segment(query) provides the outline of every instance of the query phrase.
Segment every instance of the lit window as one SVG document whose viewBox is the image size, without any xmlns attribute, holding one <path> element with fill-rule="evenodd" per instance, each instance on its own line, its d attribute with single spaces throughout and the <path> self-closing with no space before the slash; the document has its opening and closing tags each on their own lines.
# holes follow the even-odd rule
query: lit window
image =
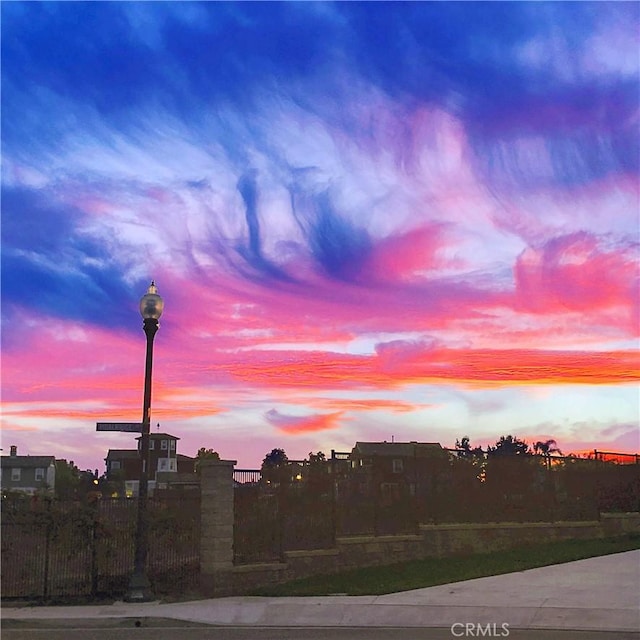
<svg viewBox="0 0 640 640">
<path fill-rule="evenodd" d="M 14 481 L 20 481 L 21 477 L 21 469 L 19 468 L 12 468 L 11 473 L 11 480 Z"/>
<path fill-rule="evenodd" d="M 120 461 L 111 461 L 110 465 L 110 469 L 113 471 L 118 470 L 121 468 L 121 464 Z"/>
<path fill-rule="evenodd" d="M 161 449 L 163 450 L 167 450 L 168 448 L 168 441 L 166 440 L 162 440 L 161 443 Z"/>
<path fill-rule="evenodd" d="M 170 448 L 171 450 L 175 450 L 176 448 L 176 442 L 175 440 L 171 440 L 170 443 Z"/>
<path fill-rule="evenodd" d="M 393 459 L 392 462 L 392 469 L 393 473 L 402 473 L 403 471 L 403 460 L 401 459 Z"/>
<path fill-rule="evenodd" d="M 35 478 L 36 482 L 41 481 L 43 481 L 45 476 L 45 469 L 43 468 L 36 468 L 35 471 Z"/>
</svg>

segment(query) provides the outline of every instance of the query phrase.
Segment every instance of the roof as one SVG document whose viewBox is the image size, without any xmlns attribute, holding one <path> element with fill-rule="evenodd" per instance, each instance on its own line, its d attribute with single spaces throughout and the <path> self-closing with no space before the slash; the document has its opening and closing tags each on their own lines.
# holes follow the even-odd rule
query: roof
<svg viewBox="0 0 640 640">
<path fill-rule="evenodd" d="M 149 433 L 151 439 L 170 439 L 179 440 L 180 438 L 173 435 L 167 433 L 151 432 Z M 135 438 L 137 440 L 141 439 L 141 435 Z"/>
<path fill-rule="evenodd" d="M 433 455 L 441 455 L 446 452 L 439 443 L 426 443 L 410 442 L 406 443 L 398 442 L 357 442 L 352 451 L 352 455 L 371 456 L 427 457 Z"/>
<path fill-rule="evenodd" d="M 109 449 L 107 456 L 105 459 L 106 460 L 112 459 L 139 458 L 140 455 L 138 449 L 127 449 L 123 450 L 119 449 Z"/>
<path fill-rule="evenodd" d="M 8 468 L 28 468 L 26 467 L 40 468 L 47 467 L 51 465 L 55 465 L 55 456 L 31 456 L 18 455 L 14 456 L 0 456 L 0 466 Z"/>
<path fill-rule="evenodd" d="M 138 449 L 127 449 L 123 450 L 119 449 L 109 449 L 107 456 L 104 460 L 115 459 L 139 458 L 140 454 Z M 177 454 L 177 459 L 181 461 L 193 461 L 196 459 L 182 454 Z"/>
</svg>

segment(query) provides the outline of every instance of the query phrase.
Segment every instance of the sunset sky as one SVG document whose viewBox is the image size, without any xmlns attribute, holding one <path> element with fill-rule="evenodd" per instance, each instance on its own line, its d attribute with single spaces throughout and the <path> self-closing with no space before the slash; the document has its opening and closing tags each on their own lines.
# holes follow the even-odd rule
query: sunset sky
<svg viewBox="0 0 640 640">
<path fill-rule="evenodd" d="M 145 338 L 137 304 L 153 278 L 166 303 L 155 345 L 152 424 L 180 438 L 179 452 L 192 455 L 203 445 L 246 468 L 258 467 L 266 452 L 281 446 L 291 458 L 305 458 L 310 451 L 350 450 L 357 440 L 435 441 L 451 447 L 464 434 L 483 447 L 510 433 L 531 442 L 554 438 L 564 453 L 592 450 L 639 451 L 638 132 L 640 6 L 636 3 L 168 2 L 3 2 L 2 11 L 2 449 L 18 444 L 19 454 L 51 454 L 103 472 L 107 449 L 134 447 L 132 433 L 95 433 L 95 422 L 141 420 Z"/>
</svg>

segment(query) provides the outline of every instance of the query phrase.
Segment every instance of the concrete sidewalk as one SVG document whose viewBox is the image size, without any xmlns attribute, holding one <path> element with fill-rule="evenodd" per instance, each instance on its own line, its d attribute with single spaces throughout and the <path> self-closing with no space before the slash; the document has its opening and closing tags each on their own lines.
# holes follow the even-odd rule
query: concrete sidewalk
<svg viewBox="0 0 640 640">
<path fill-rule="evenodd" d="M 519 572 L 381 596 L 269 597 L 233 597 L 178 603 L 116 604 L 63 607 L 2 607 L 2 618 L 6 620 L 59 620 L 119 618 L 163 618 L 216 625 L 356 627 L 449 627 L 456 623 L 508 625 L 512 629 L 546 629 L 625 632 L 640 632 L 640 550 Z"/>
</svg>

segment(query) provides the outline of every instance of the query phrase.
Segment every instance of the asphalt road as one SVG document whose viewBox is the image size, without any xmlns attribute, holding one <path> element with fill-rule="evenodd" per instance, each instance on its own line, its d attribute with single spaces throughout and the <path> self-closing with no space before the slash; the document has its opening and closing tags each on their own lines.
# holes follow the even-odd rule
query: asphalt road
<svg viewBox="0 0 640 640">
<path fill-rule="evenodd" d="M 2 640 L 9 640 L 452 640 L 458 637 L 468 638 L 477 637 L 509 638 L 513 640 L 640 640 L 640 632 L 606 632 L 551 630 L 529 630 L 509 629 L 508 637 L 500 627 L 493 636 L 476 630 L 473 635 L 457 635 L 463 630 L 439 629 L 348 627 L 259 627 L 203 626 L 167 620 L 163 625 L 141 621 L 137 628 L 134 620 L 120 621 L 96 621 L 89 625 L 86 621 L 71 621 L 56 621 L 54 626 L 23 621 L 5 621 L 2 625 Z"/>
</svg>

